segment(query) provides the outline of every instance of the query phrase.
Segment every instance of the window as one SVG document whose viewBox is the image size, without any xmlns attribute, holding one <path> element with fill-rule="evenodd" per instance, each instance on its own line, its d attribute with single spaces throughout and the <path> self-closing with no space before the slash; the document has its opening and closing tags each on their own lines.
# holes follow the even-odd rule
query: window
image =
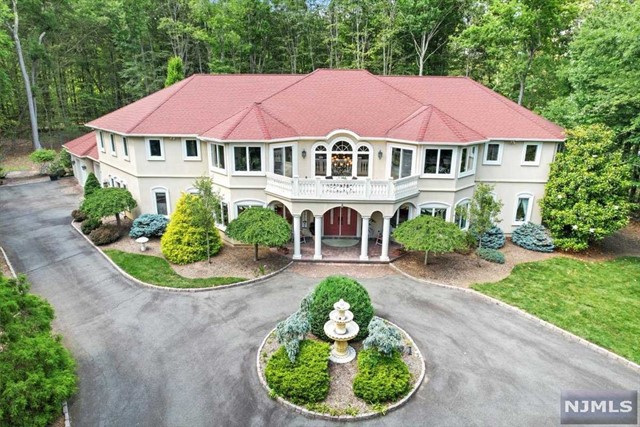
<svg viewBox="0 0 640 427">
<path fill-rule="evenodd" d="M 237 202 L 236 205 L 236 218 L 243 212 L 248 209 L 252 207 L 264 207 L 265 205 L 263 202 L 255 200 L 247 200 L 245 201 Z"/>
<path fill-rule="evenodd" d="M 184 139 L 183 142 L 183 156 L 184 160 L 191 161 L 197 161 L 201 160 L 200 151 L 200 142 L 195 139 Z"/>
<path fill-rule="evenodd" d="M 356 176 L 361 177 L 368 177 L 369 175 L 370 151 L 369 147 L 363 146 L 358 147 L 357 155 Z"/>
<path fill-rule="evenodd" d="M 100 150 L 104 152 L 106 151 L 105 149 L 104 140 L 104 136 L 102 131 L 100 131 L 99 130 L 98 135 Z"/>
<path fill-rule="evenodd" d="M 463 200 L 458 203 L 455 210 L 455 218 L 454 220 L 460 229 L 464 230 L 468 229 L 469 225 L 468 217 L 469 218 L 470 201 L 468 200 Z"/>
<path fill-rule="evenodd" d="M 221 202 L 220 205 L 220 211 L 216 213 L 216 222 L 221 225 L 227 226 L 229 222 L 229 208 L 227 203 L 225 202 Z"/>
<path fill-rule="evenodd" d="M 346 141 L 338 141 L 332 146 L 331 161 L 331 176 L 337 177 L 344 176 L 348 177 L 352 176 L 353 156 L 352 148 L 351 144 Z"/>
<path fill-rule="evenodd" d="M 152 189 L 152 194 L 156 209 L 156 213 L 160 215 L 169 215 L 169 209 L 168 192 L 166 188 L 159 187 L 161 188 L 156 188 Z"/>
<path fill-rule="evenodd" d="M 460 161 L 459 176 L 466 176 L 475 173 L 475 165 L 476 149 L 476 145 L 471 147 L 465 147 L 461 149 L 461 156 Z"/>
<path fill-rule="evenodd" d="M 148 160 L 164 160 L 163 140 L 159 139 L 147 139 L 147 152 Z"/>
<path fill-rule="evenodd" d="M 527 193 L 517 194 L 516 200 L 516 204 L 514 220 L 514 224 L 522 224 L 530 221 L 533 206 L 533 202 L 534 196 Z"/>
<path fill-rule="evenodd" d="M 225 150 L 223 145 L 219 144 L 211 144 L 210 146 L 211 162 L 210 167 L 220 169 L 225 170 Z"/>
<path fill-rule="evenodd" d="M 315 176 L 327 176 L 327 170 L 326 166 L 327 162 L 327 149 L 324 145 L 316 147 L 314 156 L 315 162 Z"/>
<path fill-rule="evenodd" d="M 434 203 L 425 205 L 420 207 L 420 215 L 430 215 L 435 217 L 439 217 L 446 221 L 447 217 L 448 205 Z"/>
<path fill-rule="evenodd" d="M 541 143 L 525 143 L 523 149 L 522 161 L 522 165 L 534 166 L 538 166 L 540 162 L 540 157 L 541 153 L 542 145 Z"/>
<path fill-rule="evenodd" d="M 502 143 L 486 143 L 485 146 L 483 164 L 488 165 L 500 165 L 502 160 L 502 147 L 503 147 Z"/>
<path fill-rule="evenodd" d="M 238 146 L 239 147 L 234 147 L 234 161 L 235 171 L 240 172 L 262 172 L 262 151 L 261 147 Z"/>
<path fill-rule="evenodd" d="M 293 146 L 286 146 L 284 147 L 278 147 L 273 149 L 273 173 L 279 175 L 289 177 L 293 176 Z"/>
<path fill-rule="evenodd" d="M 116 146 L 114 134 L 110 134 L 110 142 L 111 154 L 112 156 L 116 156 L 117 155 L 116 150 Z"/>
<path fill-rule="evenodd" d="M 429 148 L 425 150 L 425 155 L 424 174 L 451 175 L 452 169 L 453 149 L 435 149 Z"/>
<path fill-rule="evenodd" d="M 391 158 L 391 167 L 390 174 L 391 178 L 395 179 L 407 177 L 412 174 L 412 164 L 413 150 L 409 149 L 404 149 L 396 147 L 392 147 Z"/>
</svg>

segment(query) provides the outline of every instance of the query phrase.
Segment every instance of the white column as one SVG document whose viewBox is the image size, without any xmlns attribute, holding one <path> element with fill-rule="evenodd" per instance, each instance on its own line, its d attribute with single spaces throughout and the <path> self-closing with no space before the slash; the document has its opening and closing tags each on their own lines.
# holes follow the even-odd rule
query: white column
<svg viewBox="0 0 640 427">
<path fill-rule="evenodd" d="M 302 258 L 301 257 L 300 245 L 301 231 L 300 227 L 301 223 L 301 218 L 299 214 L 293 215 L 294 241 L 294 250 L 293 259 L 297 260 Z"/>
<path fill-rule="evenodd" d="M 314 216 L 315 220 L 314 230 L 315 234 L 314 239 L 315 250 L 314 257 L 315 260 L 322 260 L 321 245 L 322 235 L 323 217 L 322 215 L 318 216 Z"/>
<path fill-rule="evenodd" d="M 368 249 L 369 227 L 369 216 L 362 216 L 361 244 L 361 251 L 360 260 L 366 261 L 369 259 L 368 254 Z"/>
<path fill-rule="evenodd" d="M 381 252 L 380 261 L 389 261 L 388 251 L 389 247 L 390 229 L 390 221 L 391 217 L 385 216 L 383 221 L 382 242 L 382 248 Z"/>
</svg>

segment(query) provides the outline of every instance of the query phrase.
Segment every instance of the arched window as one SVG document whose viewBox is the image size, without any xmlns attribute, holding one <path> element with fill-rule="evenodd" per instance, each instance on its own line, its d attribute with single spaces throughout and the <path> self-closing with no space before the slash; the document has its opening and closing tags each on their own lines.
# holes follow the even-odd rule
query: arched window
<svg viewBox="0 0 640 427">
<path fill-rule="evenodd" d="M 448 213 L 449 205 L 444 204 L 440 203 L 428 203 L 420 206 L 420 215 L 430 215 L 436 217 L 440 217 L 446 221 L 448 217 Z"/>
<path fill-rule="evenodd" d="M 529 193 L 519 193 L 516 197 L 516 203 L 514 220 L 514 224 L 520 225 L 530 221 L 533 207 L 534 196 Z"/>
<path fill-rule="evenodd" d="M 455 222 L 459 227 L 459 228 L 463 230 L 467 230 L 469 226 L 469 220 L 470 199 L 464 199 L 460 201 L 456 204 L 455 214 Z"/>
<path fill-rule="evenodd" d="M 151 189 L 152 195 L 152 200 L 154 204 L 155 208 L 157 214 L 162 215 L 169 215 L 170 211 L 169 194 L 168 189 L 164 187 L 155 187 Z"/>
<path fill-rule="evenodd" d="M 243 211 L 252 207 L 263 207 L 266 205 L 264 202 L 257 200 L 243 200 L 241 201 L 237 201 L 235 204 L 236 209 L 236 213 L 235 217 L 237 218 Z"/>
<path fill-rule="evenodd" d="M 341 140 L 333 144 L 331 155 L 331 176 L 338 177 L 345 176 L 352 177 L 353 157 L 353 148 L 347 141 Z"/>
<path fill-rule="evenodd" d="M 369 167 L 371 155 L 371 151 L 369 147 L 363 145 L 358 148 L 357 155 L 356 176 L 361 177 L 369 177 Z"/>
<path fill-rule="evenodd" d="M 315 165 L 315 176 L 323 176 L 321 177 L 327 176 L 327 148 L 323 145 L 318 145 L 315 149 L 314 155 Z"/>
</svg>

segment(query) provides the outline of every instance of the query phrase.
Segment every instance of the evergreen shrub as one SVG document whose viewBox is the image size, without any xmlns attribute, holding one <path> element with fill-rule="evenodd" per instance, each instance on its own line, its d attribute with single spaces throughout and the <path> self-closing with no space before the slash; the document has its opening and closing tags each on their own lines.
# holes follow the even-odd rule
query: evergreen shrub
<svg viewBox="0 0 640 427">
<path fill-rule="evenodd" d="M 512 239 L 513 243 L 526 249 L 539 252 L 553 252 L 554 248 L 553 240 L 550 237 L 543 226 L 528 222 L 515 229 L 512 235 Z"/>
<path fill-rule="evenodd" d="M 374 312 L 369 295 L 366 289 L 355 280 L 342 276 L 329 276 L 319 283 L 314 290 L 309 312 L 309 321 L 311 325 L 311 330 L 314 335 L 325 341 L 331 341 L 324 333 L 324 325 L 329 319 L 329 314 L 333 309 L 335 303 L 342 299 L 350 304 L 350 310 L 354 316 L 354 321 L 360 326 L 360 330 L 354 341 L 361 341 L 369 334 L 364 325 L 368 325 L 373 316 Z"/>
<path fill-rule="evenodd" d="M 156 214 L 143 214 L 134 220 L 130 231 L 129 236 L 133 238 L 146 237 L 160 237 L 165 231 L 169 221 L 165 216 Z"/>
<path fill-rule="evenodd" d="M 87 219 L 87 215 L 81 210 L 80 209 L 76 209 L 72 211 L 71 215 L 73 219 L 77 222 L 82 222 Z"/>
<path fill-rule="evenodd" d="M 503 253 L 495 249 L 482 247 L 477 249 L 476 252 L 477 256 L 487 261 L 500 264 L 505 264 L 505 258 Z"/>
<path fill-rule="evenodd" d="M 108 244 L 112 243 L 116 241 L 120 238 L 120 228 L 113 224 L 104 224 L 89 233 L 89 238 L 94 244 L 99 246 Z"/>
<path fill-rule="evenodd" d="M 102 221 L 98 219 L 92 218 L 87 218 L 82 222 L 81 226 L 81 230 L 83 234 L 88 235 L 93 231 L 102 225 Z"/>
<path fill-rule="evenodd" d="M 368 328 L 369 336 L 364 340 L 363 344 L 365 349 L 369 349 L 374 348 L 384 355 L 388 356 L 392 355 L 394 351 L 402 351 L 404 347 L 401 334 L 399 330 L 375 315 L 369 323 Z"/>
<path fill-rule="evenodd" d="M 308 340 L 304 340 L 300 344 L 299 354 L 295 362 L 291 362 L 284 347 L 280 347 L 267 362 L 265 369 L 265 377 L 268 385 L 275 393 L 297 404 L 315 403 L 323 400 L 327 397 L 330 385 L 329 366 L 330 345 L 326 343 Z"/>
<path fill-rule="evenodd" d="M 95 191 L 100 189 L 102 188 L 97 178 L 93 172 L 90 172 L 88 175 L 86 180 L 84 184 L 84 196 L 85 198 L 89 196 L 95 192 Z"/>
<path fill-rule="evenodd" d="M 505 236 L 503 231 L 495 225 L 481 235 L 480 240 L 480 247 L 484 248 L 495 249 L 499 249 L 505 246 Z"/>
<path fill-rule="evenodd" d="M 383 403 L 396 400 L 405 395 L 410 390 L 410 374 L 407 366 L 402 359 L 400 352 L 394 351 L 390 356 L 386 356 L 375 349 L 367 349 L 359 352 L 357 360 L 358 368 L 358 372 L 355 377 L 353 385 L 354 394 L 370 404 Z"/>
</svg>

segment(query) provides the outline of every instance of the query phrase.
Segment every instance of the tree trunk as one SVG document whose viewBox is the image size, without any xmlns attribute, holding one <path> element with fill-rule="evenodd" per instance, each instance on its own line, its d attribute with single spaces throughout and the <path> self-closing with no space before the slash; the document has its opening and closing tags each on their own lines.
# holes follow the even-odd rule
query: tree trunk
<svg viewBox="0 0 640 427">
<path fill-rule="evenodd" d="M 522 105 L 525 91 L 526 81 L 528 74 L 530 70 L 535 53 L 535 49 L 530 49 L 525 69 L 519 80 L 520 80 L 520 84 L 518 100 L 518 105 Z"/>
<path fill-rule="evenodd" d="M 258 261 L 258 244 L 255 244 L 254 249 L 254 261 Z"/>
<path fill-rule="evenodd" d="M 428 257 L 428 251 L 425 251 L 424 265 L 426 266 L 427 265 Z"/>
<path fill-rule="evenodd" d="M 207 230 L 205 234 L 206 234 L 207 253 L 207 255 L 208 263 L 211 264 L 210 244 L 210 234 L 208 230 Z M 208 228 L 209 224 L 207 224 L 207 226 Z"/>
<path fill-rule="evenodd" d="M 120 215 L 118 212 L 115 216 L 116 218 L 116 222 L 118 227 L 122 226 L 121 225 Z"/>
</svg>

